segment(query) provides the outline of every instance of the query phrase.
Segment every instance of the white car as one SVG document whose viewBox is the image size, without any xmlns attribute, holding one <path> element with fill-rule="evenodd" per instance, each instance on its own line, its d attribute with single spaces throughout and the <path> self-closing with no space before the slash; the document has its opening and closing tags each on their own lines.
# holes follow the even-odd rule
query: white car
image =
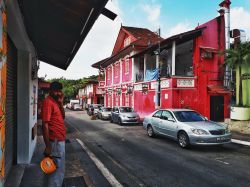
<svg viewBox="0 0 250 187">
<path fill-rule="evenodd" d="M 80 104 L 74 104 L 73 106 L 73 110 L 82 110 L 82 108 Z"/>
</svg>

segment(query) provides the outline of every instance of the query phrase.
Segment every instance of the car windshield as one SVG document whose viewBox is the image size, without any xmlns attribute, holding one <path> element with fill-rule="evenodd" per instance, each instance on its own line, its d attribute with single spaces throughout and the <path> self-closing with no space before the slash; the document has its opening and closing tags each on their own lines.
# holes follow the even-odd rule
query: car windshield
<svg viewBox="0 0 250 187">
<path fill-rule="evenodd" d="M 192 122 L 205 121 L 205 118 L 199 114 L 193 111 L 174 111 L 174 113 L 178 121 L 185 122 Z"/>
<path fill-rule="evenodd" d="M 121 113 L 132 112 L 133 112 L 133 109 L 129 107 L 121 107 L 120 110 Z"/>
<path fill-rule="evenodd" d="M 101 105 L 93 105 L 93 108 L 96 109 L 101 107 Z"/>
<path fill-rule="evenodd" d="M 103 108 L 104 113 L 105 112 L 109 112 L 112 111 L 112 108 Z"/>
</svg>

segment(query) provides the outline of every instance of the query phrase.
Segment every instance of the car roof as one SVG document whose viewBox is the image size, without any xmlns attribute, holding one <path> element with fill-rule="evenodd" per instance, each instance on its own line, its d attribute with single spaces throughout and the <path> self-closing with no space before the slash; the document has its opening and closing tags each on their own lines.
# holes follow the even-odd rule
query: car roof
<svg viewBox="0 0 250 187">
<path fill-rule="evenodd" d="M 174 108 L 176 109 L 172 108 L 166 108 L 164 109 L 158 109 L 161 110 L 168 110 L 173 112 L 178 111 L 195 111 L 193 110 L 189 109 L 185 109 L 177 108 L 179 109 Z"/>
</svg>

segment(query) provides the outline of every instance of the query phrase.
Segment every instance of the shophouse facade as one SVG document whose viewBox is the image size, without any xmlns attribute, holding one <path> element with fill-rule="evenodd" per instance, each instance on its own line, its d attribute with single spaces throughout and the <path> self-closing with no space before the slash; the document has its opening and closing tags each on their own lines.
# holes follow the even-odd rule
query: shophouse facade
<svg viewBox="0 0 250 187">
<path fill-rule="evenodd" d="M 89 108 L 87 107 L 91 104 L 104 104 L 103 90 L 102 85 L 103 87 L 103 83 L 100 82 L 95 80 L 90 80 L 92 81 L 87 82 L 82 89 L 79 89 L 78 94 L 79 99 L 80 103 L 83 108 Z"/>
<path fill-rule="evenodd" d="M 101 87 L 104 97 L 104 105 L 108 107 L 121 106 L 134 106 L 134 102 L 133 87 L 135 80 L 135 69 L 134 58 L 130 58 L 130 56 L 143 50 L 150 46 L 162 41 L 162 38 L 155 33 L 149 30 L 144 28 L 140 28 L 130 27 L 121 26 L 111 57 L 103 60 L 92 65 L 92 67 L 99 68 L 101 73 L 105 75 L 105 80 L 100 82 Z"/>
<path fill-rule="evenodd" d="M 91 66 L 101 69 L 105 74 L 105 106 L 131 106 L 138 112 L 141 118 L 149 114 L 158 108 L 188 108 L 196 110 L 210 119 L 217 121 L 222 121 L 229 116 L 229 110 L 230 92 L 225 86 L 226 78 L 225 80 L 224 56 L 220 54 L 225 50 L 226 42 L 226 37 L 225 32 L 229 32 L 227 25 L 225 27 L 225 10 L 221 9 L 219 16 L 197 27 L 193 30 L 170 37 L 142 50 L 132 50 L 126 53 L 124 48 L 119 47 L 126 45 L 128 41 L 128 37 L 122 37 L 120 32 L 112 56 Z M 219 6 L 229 9 L 230 1 L 224 1 Z"/>
</svg>

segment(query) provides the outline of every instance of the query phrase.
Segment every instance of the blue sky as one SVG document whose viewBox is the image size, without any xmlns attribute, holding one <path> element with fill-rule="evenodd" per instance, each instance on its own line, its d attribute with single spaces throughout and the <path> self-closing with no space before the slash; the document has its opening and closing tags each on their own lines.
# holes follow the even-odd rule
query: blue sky
<svg viewBox="0 0 250 187">
<path fill-rule="evenodd" d="M 39 76 L 44 78 L 46 74 L 46 79 L 64 77 L 71 79 L 76 79 L 92 75 L 97 73 L 96 69 L 91 68 L 91 64 L 110 56 L 121 25 L 147 28 L 155 32 L 160 26 L 162 37 L 166 37 L 193 29 L 199 24 L 202 24 L 216 17 L 218 14 L 219 3 L 223 0 L 113 0 L 109 1 L 106 7 L 118 14 L 118 16 L 114 22 L 101 15 L 94 25 L 72 62 L 67 71 L 61 70 L 41 62 L 41 67 L 39 71 Z M 239 28 L 245 30 L 249 39 L 250 39 L 250 0 L 231 0 L 231 28 Z"/>
</svg>

